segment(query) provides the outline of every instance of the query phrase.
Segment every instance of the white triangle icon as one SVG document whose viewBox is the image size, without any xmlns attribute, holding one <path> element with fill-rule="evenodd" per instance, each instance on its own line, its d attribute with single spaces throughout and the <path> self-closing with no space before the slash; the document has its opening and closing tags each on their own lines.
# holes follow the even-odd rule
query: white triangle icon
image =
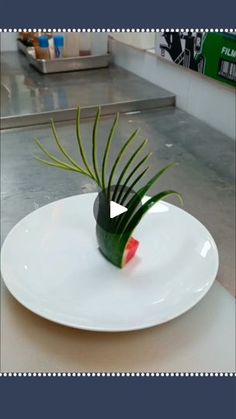
<svg viewBox="0 0 236 419">
<path fill-rule="evenodd" d="M 110 201 L 110 218 L 112 218 L 116 217 L 125 212 L 128 210 L 127 208 L 113 201 Z"/>
</svg>

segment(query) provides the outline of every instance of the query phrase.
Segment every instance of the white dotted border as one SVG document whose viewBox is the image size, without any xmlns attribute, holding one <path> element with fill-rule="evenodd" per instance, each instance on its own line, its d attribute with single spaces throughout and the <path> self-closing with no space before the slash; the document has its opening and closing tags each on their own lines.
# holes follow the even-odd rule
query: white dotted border
<svg viewBox="0 0 236 419">
<path fill-rule="evenodd" d="M 230 372 L 223 372 L 215 373 L 211 372 L 207 373 L 200 372 L 192 373 L 194 372 L 187 373 L 179 372 L 173 373 L 157 373 L 149 372 L 151 373 L 137 372 L 132 372 L 130 373 L 126 372 L 117 373 L 119 372 L 103 373 L 96 372 L 88 373 L 75 373 L 77 372 L 71 373 L 63 372 L 59 373 L 53 372 L 37 372 L 39 373 L 34 372 L 30 373 L 30 372 L 19 373 L 13 372 L 0 373 L 0 377 L 236 377 L 236 373 Z"/>
<path fill-rule="evenodd" d="M 0 33 L 33 32 L 81 32 L 104 33 L 112 33 L 116 32 L 121 33 L 148 33 L 171 32 L 189 32 L 187 31 L 196 32 L 227 32 L 231 33 L 236 32 L 236 29 L 230 28 L 199 28 L 180 28 L 160 28 L 144 28 L 121 28 L 101 28 L 76 28 L 56 28 L 50 29 L 42 28 L 22 28 L 0 28 Z M 236 373 L 227 373 L 229 372 L 221 373 L 173 373 L 141 373 L 137 372 L 135 373 L 68 373 L 64 372 L 60 373 L 47 373 L 43 372 L 35 373 L 20 373 L 10 372 L 8 373 L 0 373 L 0 377 L 235 377 Z"/>
<path fill-rule="evenodd" d="M 160 28 L 118 28 L 86 28 L 52 28 L 54 29 L 46 28 L 22 28 L 0 28 L 0 33 L 10 32 L 91 32 L 93 33 L 98 32 L 115 33 L 113 32 L 124 33 L 129 33 L 129 32 L 133 33 L 137 32 L 138 33 L 145 33 L 168 32 L 190 32 L 188 31 L 195 32 L 227 32 L 231 33 L 236 32 L 236 28 L 199 28 L 201 29 L 195 28 Z"/>
</svg>

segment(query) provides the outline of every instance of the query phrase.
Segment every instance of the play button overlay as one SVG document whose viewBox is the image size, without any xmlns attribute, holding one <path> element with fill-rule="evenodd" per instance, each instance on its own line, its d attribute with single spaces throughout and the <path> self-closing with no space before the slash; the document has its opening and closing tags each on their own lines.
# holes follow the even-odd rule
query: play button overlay
<svg viewBox="0 0 236 419">
<path fill-rule="evenodd" d="M 114 218 L 120 215 L 128 210 L 127 208 L 122 205 L 111 200 L 110 203 L 110 218 Z"/>
<path fill-rule="evenodd" d="M 113 185 L 109 191 L 106 189 L 100 192 L 97 196 L 94 203 L 93 211 L 94 215 L 97 225 L 107 232 L 111 233 L 118 234 L 122 233 L 126 224 L 129 225 L 126 222 L 129 216 L 133 216 L 135 212 L 129 212 L 129 205 L 131 198 L 137 200 L 138 204 L 136 211 L 143 205 L 139 197 L 134 190 L 131 189 L 122 185 Z"/>
</svg>

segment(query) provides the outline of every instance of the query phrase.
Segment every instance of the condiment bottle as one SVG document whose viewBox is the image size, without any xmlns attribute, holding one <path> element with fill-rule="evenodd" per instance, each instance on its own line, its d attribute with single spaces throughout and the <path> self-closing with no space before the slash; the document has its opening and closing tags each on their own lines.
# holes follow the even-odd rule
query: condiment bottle
<svg viewBox="0 0 236 419">
<path fill-rule="evenodd" d="M 41 35 L 43 36 L 39 36 L 38 41 L 39 39 L 39 45 L 36 49 L 36 58 L 39 59 L 49 60 L 50 58 L 49 47 L 49 43 L 48 38 L 49 37 Z"/>
<path fill-rule="evenodd" d="M 55 35 L 54 38 L 54 44 L 55 54 L 55 58 L 62 58 L 64 46 L 64 37 L 61 35 Z"/>
</svg>

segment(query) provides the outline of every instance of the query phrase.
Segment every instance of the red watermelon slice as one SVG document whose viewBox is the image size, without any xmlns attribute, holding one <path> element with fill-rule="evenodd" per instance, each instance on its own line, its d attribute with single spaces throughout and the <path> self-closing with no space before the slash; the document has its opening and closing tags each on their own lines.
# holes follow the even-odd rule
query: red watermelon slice
<svg viewBox="0 0 236 419">
<path fill-rule="evenodd" d="M 137 249 L 139 245 L 139 241 L 135 239 L 132 237 L 131 236 L 128 242 L 124 251 L 123 257 L 123 261 L 122 266 L 124 266 L 135 256 Z"/>
</svg>

